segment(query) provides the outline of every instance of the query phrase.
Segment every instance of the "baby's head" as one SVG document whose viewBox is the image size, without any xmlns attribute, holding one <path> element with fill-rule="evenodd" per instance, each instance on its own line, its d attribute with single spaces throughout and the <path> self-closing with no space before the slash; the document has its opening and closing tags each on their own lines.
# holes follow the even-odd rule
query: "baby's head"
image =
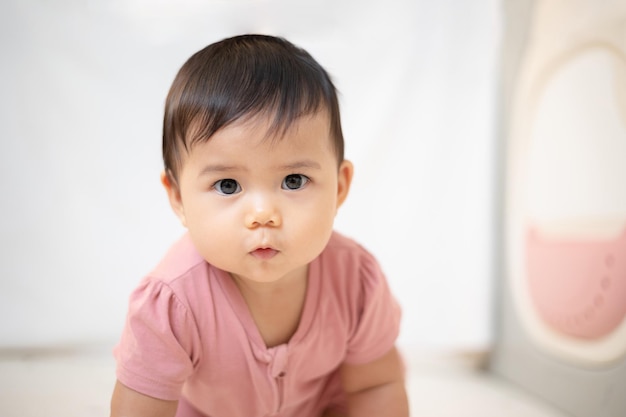
<svg viewBox="0 0 626 417">
<path fill-rule="evenodd" d="M 179 71 L 167 99 L 164 124 L 163 147 L 165 170 L 161 177 L 174 211 L 188 231 L 197 250 L 208 262 L 236 277 L 265 283 L 306 274 L 307 265 L 320 254 L 330 239 L 336 214 L 348 194 L 354 168 L 343 156 L 343 140 L 336 91 L 327 73 L 309 54 L 283 39 L 266 36 L 249 35 L 227 39 L 211 45 L 192 56 Z"/>
<path fill-rule="evenodd" d="M 172 85 L 166 101 L 163 131 L 163 156 L 166 174 L 174 184 L 178 179 L 184 152 L 188 152 L 195 144 L 209 140 L 217 131 L 234 123 L 261 116 L 271 118 L 268 136 L 279 137 L 289 129 L 299 117 L 327 111 L 332 145 L 339 165 L 344 159 L 344 143 L 336 90 L 326 71 L 304 50 L 281 38 L 262 35 L 243 35 L 226 39 L 210 45 L 196 53 L 182 66 Z"/>
</svg>

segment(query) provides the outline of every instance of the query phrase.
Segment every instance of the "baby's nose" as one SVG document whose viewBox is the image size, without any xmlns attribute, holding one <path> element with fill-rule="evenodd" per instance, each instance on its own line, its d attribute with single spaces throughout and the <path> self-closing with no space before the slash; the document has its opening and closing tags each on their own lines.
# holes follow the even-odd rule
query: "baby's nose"
<svg viewBox="0 0 626 417">
<path fill-rule="evenodd" d="M 281 217 L 277 205 L 271 198 L 264 196 L 254 199 L 246 215 L 245 224 L 246 222 L 246 227 L 251 228 L 266 226 L 276 227 L 281 225 Z"/>
</svg>

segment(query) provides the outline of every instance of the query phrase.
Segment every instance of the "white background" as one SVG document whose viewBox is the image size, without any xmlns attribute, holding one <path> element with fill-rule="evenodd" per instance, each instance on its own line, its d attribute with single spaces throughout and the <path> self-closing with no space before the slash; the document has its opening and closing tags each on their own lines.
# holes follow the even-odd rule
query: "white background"
<svg viewBox="0 0 626 417">
<path fill-rule="evenodd" d="M 32 347 L 95 343 L 114 344 L 121 330 L 129 292 L 183 230 L 171 212 L 159 183 L 161 124 L 164 98 L 177 70 L 192 53 L 214 41 L 245 32 L 258 32 L 284 36 L 308 50 L 331 74 L 340 92 L 347 157 L 357 165 L 352 194 L 337 219 L 336 229 L 359 240 L 378 257 L 405 312 L 400 345 L 410 349 L 484 349 L 491 340 L 491 297 L 494 221 L 496 93 L 501 25 L 500 3 L 495 0 L 464 2 L 452 0 L 307 1 L 269 0 L 200 1 L 8 0 L 0 4 L 0 197 L 0 347 Z"/>
</svg>

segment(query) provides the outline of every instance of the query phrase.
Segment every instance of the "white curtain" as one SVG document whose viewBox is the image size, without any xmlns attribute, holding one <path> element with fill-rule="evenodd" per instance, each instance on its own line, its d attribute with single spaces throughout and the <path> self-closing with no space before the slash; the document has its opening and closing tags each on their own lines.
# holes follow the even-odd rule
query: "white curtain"
<svg viewBox="0 0 626 417">
<path fill-rule="evenodd" d="M 500 4 L 495 0 L 460 2 L 452 0 L 316 1 L 258 0 L 211 1 L 85 0 L 7 0 L 0 5 L 0 92 L 0 160 L 2 200 L 0 207 L 0 347 L 37 346 L 115 342 L 121 329 L 129 292 L 183 230 L 170 210 L 159 183 L 161 119 L 165 96 L 176 71 L 191 54 L 211 42 L 243 32 L 278 34 L 307 49 L 331 73 L 340 92 L 347 156 L 357 167 L 351 196 L 337 218 L 337 229 L 359 240 L 377 255 L 405 311 L 400 345 L 410 349 L 483 349 L 491 342 L 491 297 L 494 219 L 495 98 L 498 79 L 497 61 L 501 27 Z"/>
</svg>

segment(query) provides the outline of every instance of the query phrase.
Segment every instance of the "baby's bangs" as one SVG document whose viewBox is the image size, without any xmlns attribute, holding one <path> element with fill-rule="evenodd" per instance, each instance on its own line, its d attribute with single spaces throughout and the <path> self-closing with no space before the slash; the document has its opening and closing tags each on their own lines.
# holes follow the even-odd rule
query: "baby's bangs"
<svg viewBox="0 0 626 417">
<path fill-rule="evenodd" d="M 166 101 L 163 131 L 163 154 L 165 167 L 176 175 L 181 159 L 181 149 L 188 151 L 193 144 L 208 140 L 219 130 L 239 120 L 243 121 L 257 117 L 269 117 L 272 121 L 268 135 L 280 139 L 299 117 L 324 110 L 330 114 L 330 128 L 339 161 L 343 160 L 343 139 L 337 97 L 334 85 L 325 70 L 304 50 L 281 38 L 261 35 L 243 35 L 212 44 L 194 54 L 181 68 L 172 85 Z"/>
<path fill-rule="evenodd" d="M 230 51 L 233 56 L 220 60 L 215 67 L 205 72 L 206 78 L 199 88 L 192 88 L 196 110 L 193 125 L 200 126 L 188 140 L 190 145 L 199 141 L 207 140 L 220 129 L 236 121 L 250 119 L 260 116 L 272 117 L 272 123 L 268 135 L 281 137 L 292 125 L 301 116 L 315 113 L 323 109 L 332 109 L 333 88 L 320 81 L 328 76 L 289 53 L 281 54 L 273 48 L 263 53 L 247 54 Z"/>
</svg>

